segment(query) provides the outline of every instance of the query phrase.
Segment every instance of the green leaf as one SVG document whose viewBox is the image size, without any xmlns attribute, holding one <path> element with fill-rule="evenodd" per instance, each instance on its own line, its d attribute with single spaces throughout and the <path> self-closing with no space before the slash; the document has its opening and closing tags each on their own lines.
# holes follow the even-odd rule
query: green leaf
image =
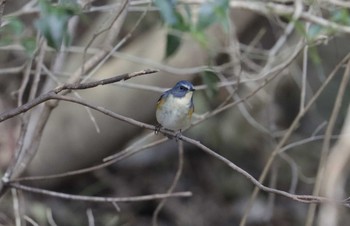
<svg viewBox="0 0 350 226">
<path fill-rule="evenodd" d="M 176 6 L 177 1 L 175 0 L 155 0 L 155 3 L 157 7 L 158 7 L 163 18 L 166 23 L 167 24 L 171 26 L 178 24 L 178 18 L 175 6 Z"/>
<path fill-rule="evenodd" d="M 348 10 L 344 8 L 340 8 L 342 9 L 337 9 L 336 11 L 332 12 L 331 21 L 339 23 L 345 25 L 349 25 L 350 23 L 350 18 Z"/>
<path fill-rule="evenodd" d="M 319 55 L 317 48 L 314 46 L 310 47 L 309 48 L 309 55 L 314 64 L 317 65 L 321 64 L 322 61 Z"/>
<path fill-rule="evenodd" d="M 77 8 L 73 5 L 66 5 L 68 4 L 62 5 L 54 6 L 50 4 L 47 0 L 40 0 L 40 7 L 41 17 L 36 22 L 36 26 L 41 33 L 46 38 L 48 45 L 56 49 L 57 50 L 61 47 L 62 43 L 67 44 L 67 40 L 70 40 L 69 34 L 67 30 L 68 22 L 73 15 L 78 14 Z"/>
<path fill-rule="evenodd" d="M 22 45 L 25 49 L 28 55 L 32 56 L 36 48 L 36 42 L 35 38 L 31 37 L 27 37 L 29 38 L 25 38 L 21 40 L 21 43 Z"/>
<path fill-rule="evenodd" d="M 165 58 L 168 58 L 175 54 L 179 48 L 181 44 L 181 37 L 180 37 L 176 35 L 170 34 L 168 32 L 167 36 L 166 45 L 166 51 Z"/>
<path fill-rule="evenodd" d="M 1 35 L 0 42 L 0 46 L 4 46 L 9 45 L 13 43 L 13 39 L 9 36 L 4 37 L 2 36 Z"/>
<path fill-rule="evenodd" d="M 190 4 L 184 3 L 184 7 L 186 14 L 188 22 L 189 21 L 193 20 L 192 19 L 192 14 L 191 9 L 189 5 Z"/>
<path fill-rule="evenodd" d="M 205 2 L 200 6 L 197 27 L 198 30 L 203 30 L 210 26 L 214 21 L 215 17 L 213 5 L 211 2 Z"/>
<path fill-rule="evenodd" d="M 184 18 L 181 13 L 177 11 L 176 6 L 177 1 L 175 0 L 155 0 L 155 2 L 160 11 L 161 15 L 167 25 L 172 28 L 179 31 L 186 32 L 190 31 L 190 19 L 191 15 L 189 9 L 186 10 L 186 6 L 185 4 L 185 9 L 187 13 L 187 18 Z"/>
<path fill-rule="evenodd" d="M 313 39 L 317 37 L 324 29 L 323 27 L 317 24 L 311 24 L 308 30 L 308 35 L 309 39 Z"/>
<path fill-rule="evenodd" d="M 200 6 L 198 19 L 197 26 L 196 26 L 198 30 L 203 30 L 207 28 L 214 23 L 219 22 L 227 31 L 228 29 L 228 18 L 229 0 L 207 0 L 209 1 L 205 2 Z"/>
<path fill-rule="evenodd" d="M 10 17 L 12 18 L 8 18 L 7 22 L 4 26 L 0 28 L 0 34 L 1 32 L 0 39 L 0 46 L 3 46 L 11 44 L 17 43 L 18 40 L 20 40 L 24 29 L 24 25 L 21 20 L 20 20 L 16 17 Z"/>
<path fill-rule="evenodd" d="M 24 29 L 24 25 L 23 25 L 22 21 L 21 21 L 17 18 L 11 18 L 8 25 L 6 25 L 10 27 L 9 28 L 13 33 L 13 34 L 17 35 L 21 35 L 21 33 L 22 33 Z"/>
<path fill-rule="evenodd" d="M 204 31 L 202 30 L 193 30 L 191 34 L 194 39 L 198 42 L 199 42 L 200 45 L 205 48 L 208 46 L 208 40 L 206 35 Z"/>
<path fill-rule="evenodd" d="M 178 30 L 182 32 L 186 32 L 190 31 L 190 27 L 191 27 L 190 25 L 185 19 L 179 12 L 176 12 L 177 19 L 177 23 L 171 26 L 171 28 Z"/>
</svg>

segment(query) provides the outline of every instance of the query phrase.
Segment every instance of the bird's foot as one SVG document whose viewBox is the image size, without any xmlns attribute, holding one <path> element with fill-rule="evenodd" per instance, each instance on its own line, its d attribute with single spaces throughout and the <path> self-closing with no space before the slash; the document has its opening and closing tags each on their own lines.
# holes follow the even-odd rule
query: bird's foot
<svg viewBox="0 0 350 226">
<path fill-rule="evenodd" d="M 180 129 L 177 133 L 176 131 L 174 138 L 175 136 L 176 142 L 177 142 L 182 139 L 182 132 Z"/>
<path fill-rule="evenodd" d="M 155 132 L 154 130 L 155 135 L 158 135 L 159 131 L 160 133 L 161 126 L 162 125 L 158 124 L 155 126 Z"/>
</svg>

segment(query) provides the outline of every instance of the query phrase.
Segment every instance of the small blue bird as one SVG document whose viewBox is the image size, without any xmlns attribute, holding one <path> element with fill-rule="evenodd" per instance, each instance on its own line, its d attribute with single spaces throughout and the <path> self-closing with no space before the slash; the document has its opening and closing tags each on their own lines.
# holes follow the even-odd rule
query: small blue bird
<svg viewBox="0 0 350 226">
<path fill-rule="evenodd" d="M 170 130 L 181 133 L 181 130 L 189 126 L 191 122 L 192 114 L 194 110 L 193 98 L 193 94 L 195 90 L 191 82 L 186 81 L 182 80 L 177 83 L 173 88 L 164 92 L 160 97 L 157 103 L 156 118 L 159 124 L 163 127 Z"/>
</svg>

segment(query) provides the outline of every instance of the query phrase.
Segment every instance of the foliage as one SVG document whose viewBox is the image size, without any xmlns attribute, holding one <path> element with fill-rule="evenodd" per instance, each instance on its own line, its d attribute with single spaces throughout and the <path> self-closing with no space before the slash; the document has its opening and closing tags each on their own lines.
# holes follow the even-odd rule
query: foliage
<svg viewBox="0 0 350 226">
<path fill-rule="evenodd" d="M 19 44 L 23 46 L 26 51 L 27 55 L 32 55 L 36 47 L 36 42 L 34 37 L 29 35 L 25 35 L 25 26 L 21 20 L 16 17 L 12 17 L 8 19 L 7 24 L 3 27 L 1 29 L 0 46 L 4 46 L 12 44 Z"/>
<path fill-rule="evenodd" d="M 68 45 L 70 41 L 70 37 L 67 28 L 69 19 L 73 16 L 78 14 L 79 12 L 77 5 L 71 4 L 70 3 L 55 5 L 50 4 L 47 0 L 40 0 L 40 18 L 36 22 L 36 26 L 46 39 L 49 46 L 50 46 L 58 50 L 62 44 Z"/>
<path fill-rule="evenodd" d="M 165 58 L 171 57 L 178 50 L 181 45 L 181 33 L 188 33 L 199 43 L 204 47 L 207 47 L 208 38 L 205 34 L 205 30 L 214 23 L 220 23 L 224 29 L 228 31 L 228 18 L 229 0 L 209 0 L 202 3 L 199 7 L 199 11 L 197 17 L 193 19 L 193 14 L 188 4 L 184 3 L 180 5 L 176 0 L 155 0 L 155 2 L 165 23 L 170 29 L 167 35 L 167 40 Z M 175 30 L 176 34 L 171 33 L 171 30 Z"/>
</svg>

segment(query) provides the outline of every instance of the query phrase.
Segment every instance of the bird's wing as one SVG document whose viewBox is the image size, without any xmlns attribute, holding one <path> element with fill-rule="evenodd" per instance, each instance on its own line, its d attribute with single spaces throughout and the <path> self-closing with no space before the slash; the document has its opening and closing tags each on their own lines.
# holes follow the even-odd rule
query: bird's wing
<svg viewBox="0 0 350 226">
<path fill-rule="evenodd" d="M 191 118 L 194 111 L 194 105 L 192 101 L 189 111 L 189 117 Z"/>
<path fill-rule="evenodd" d="M 160 97 L 157 102 L 157 109 L 161 108 L 159 107 L 163 105 L 169 94 L 167 93 L 169 92 L 164 92 Z"/>
</svg>

